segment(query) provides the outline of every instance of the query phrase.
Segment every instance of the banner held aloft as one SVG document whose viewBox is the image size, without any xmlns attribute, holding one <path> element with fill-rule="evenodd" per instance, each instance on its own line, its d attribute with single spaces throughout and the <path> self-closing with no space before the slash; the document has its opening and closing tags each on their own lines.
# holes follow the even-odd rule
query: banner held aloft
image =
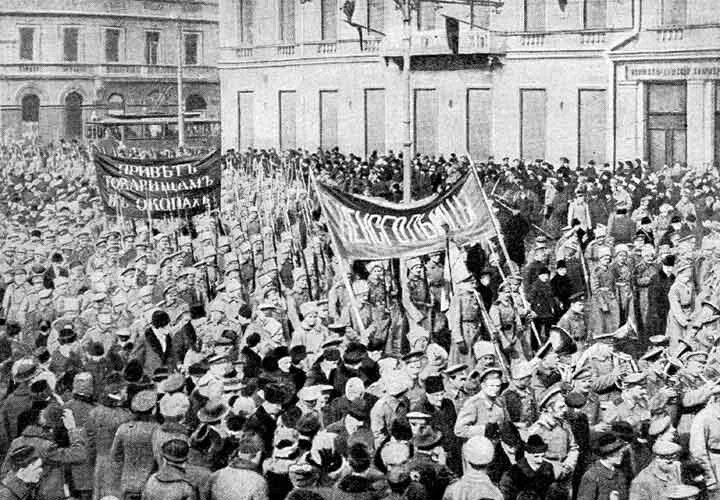
<svg viewBox="0 0 720 500">
<path fill-rule="evenodd" d="M 144 218 L 187 217 L 220 208 L 221 192 L 221 166 L 220 155 L 217 150 L 206 155 L 187 158 L 141 160 L 112 157 L 95 151 L 94 157 L 99 191 L 107 212 L 112 214 L 120 212 L 126 217 L 135 218 Z"/>
</svg>

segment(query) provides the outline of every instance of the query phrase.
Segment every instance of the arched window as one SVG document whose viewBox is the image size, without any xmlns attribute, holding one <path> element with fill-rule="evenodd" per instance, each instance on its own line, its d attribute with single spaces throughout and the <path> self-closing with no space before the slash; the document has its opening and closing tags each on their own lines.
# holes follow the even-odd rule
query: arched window
<svg viewBox="0 0 720 500">
<path fill-rule="evenodd" d="M 186 100 L 186 106 L 185 104 L 186 111 L 203 111 L 207 109 L 206 101 L 200 96 L 195 94 L 191 94 Z"/>
<path fill-rule="evenodd" d="M 28 94 L 23 97 L 21 105 L 22 107 L 22 122 L 32 122 L 36 123 L 39 122 L 39 118 L 40 100 L 38 96 L 34 94 Z"/>
<path fill-rule="evenodd" d="M 125 106 L 124 97 L 119 94 L 111 94 L 108 99 L 108 112 L 111 114 L 123 114 L 125 110 Z"/>
</svg>

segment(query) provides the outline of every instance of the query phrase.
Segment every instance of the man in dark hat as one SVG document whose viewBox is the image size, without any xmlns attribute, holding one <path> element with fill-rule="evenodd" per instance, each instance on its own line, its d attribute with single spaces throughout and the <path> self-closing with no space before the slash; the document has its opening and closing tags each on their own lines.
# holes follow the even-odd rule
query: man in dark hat
<svg viewBox="0 0 720 500">
<path fill-rule="evenodd" d="M 121 425 L 118 429 L 113 442 L 110 455 L 115 465 L 112 471 L 112 484 L 119 486 L 115 496 L 124 500 L 138 500 L 141 496 L 144 487 L 153 470 L 155 462 L 152 447 L 152 436 L 158 424 L 153 420 L 153 413 L 156 407 L 157 393 L 153 390 L 144 390 L 135 394 L 131 402 L 131 410 L 134 416 L 134 420 Z"/>
<path fill-rule="evenodd" d="M 550 271 L 546 265 L 538 269 L 536 281 L 531 284 L 528 296 L 528 301 L 532 310 L 535 314 L 534 321 L 538 332 L 542 339 L 546 338 L 549 328 L 555 323 L 555 319 L 558 312 L 558 308 L 554 297 L 552 288 L 549 282 L 550 278 Z"/>
<path fill-rule="evenodd" d="M 653 305 L 648 310 L 648 315 L 645 322 L 648 332 L 659 334 L 666 333 L 667 317 L 670 307 L 668 294 L 675 280 L 674 270 L 675 262 L 675 255 L 667 255 L 662 259 L 661 268 L 652 278 L 648 286 L 648 303 Z"/>
<path fill-rule="evenodd" d="M 584 474 L 580 483 L 577 498 L 584 500 L 628 500 L 628 483 L 620 467 L 627 444 L 612 433 L 604 433 L 598 437 L 595 453 L 599 458 Z"/>
<path fill-rule="evenodd" d="M 87 432 L 87 424 L 92 410 L 95 406 L 94 397 L 94 385 L 93 374 L 86 372 L 81 372 L 74 376 L 72 387 L 72 398 L 66 402 L 65 406 L 72 411 L 75 416 L 77 427 Z M 91 462 L 88 460 L 81 464 L 72 466 L 71 471 L 72 476 L 73 492 L 76 496 L 82 500 L 88 500 L 92 497 L 93 483 L 93 470 Z"/>
<path fill-rule="evenodd" d="M 349 404 L 349 406 L 342 419 L 330 425 L 326 428 L 327 432 L 331 433 L 336 435 L 335 442 L 335 450 L 340 454 L 345 456 L 349 446 L 356 442 L 361 442 L 371 451 L 375 449 L 373 436 L 368 424 L 370 415 L 368 406 L 361 400 L 355 400 Z"/>
<path fill-rule="evenodd" d="M 447 457 L 442 444 L 442 434 L 428 425 L 417 435 L 413 437 L 413 444 L 415 448 L 415 455 L 406 463 L 411 476 L 420 482 L 427 490 L 431 499 L 440 498 L 448 485 L 455 477 L 453 473 L 447 466 Z"/>
<path fill-rule="evenodd" d="M 161 447 L 162 461 L 157 472 L 151 475 L 144 487 L 141 497 L 146 500 L 199 500 L 199 493 L 197 489 L 190 481 L 186 474 L 185 469 L 189 451 L 188 441 L 184 439 L 172 439 L 165 442 Z"/>
<path fill-rule="evenodd" d="M 544 459 L 548 446 L 540 436 L 532 434 L 525 444 L 523 457 L 503 474 L 499 487 L 503 494 L 505 500 L 516 500 L 519 494 L 523 492 L 534 492 L 540 499 L 545 498 L 550 485 L 555 481 L 553 467 Z"/>
<path fill-rule="evenodd" d="M 263 391 L 263 396 L 264 400 L 254 413 L 248 417 L 244 427 L 245 431 L 253 432 L 263 440 L 266 454 L 271 453 L 273 446 L 273 439 L 275 431 L 277 427 L 277 419 L 287 401 L 287 391 L 285 387 L 275 383 L 266 385 Z"/>
<path fill-rule="evenodd" d="M 155 310 L 152 315 L 151 325 L 145 331 L 138 340 L 133 354 L 133 358 L 137 359 L 141 364 L 145 373 L 150 374 L 154 373 L 156 369 L 162 366 L 174 371 L 177 364 L 175 357 L 175 353 L 172 347 L 172 341 L 170 333 L 170 318 L 167 312 L 160 310 Z"/>
<path fill-rule="evenodd" d="M 37 372 L 37 364 L 32 358 L 21 358 L 12 365 L 11 373 L 12 379 L 15 385 L 14 389 L 0 405 L 0 454 L 4 454 L 7 450 L 12 440 L 18 437 L 19 434 L 18 423 L 19 416 L 32 409 L 33 403 L 33 399 L 30 389 L 30 382 Z"/>
</svg>

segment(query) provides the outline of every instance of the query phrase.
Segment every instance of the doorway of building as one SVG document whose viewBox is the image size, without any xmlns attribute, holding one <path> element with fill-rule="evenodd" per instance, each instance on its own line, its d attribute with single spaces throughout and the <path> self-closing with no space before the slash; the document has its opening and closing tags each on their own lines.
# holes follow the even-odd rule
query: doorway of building
<svg viewBox="0 0 720 500">
<path fill-rule="evenodd" d="M 69 139 L 81 137 L 83 129 L 82 107 L 83 99 L 81 95 L 76 92 L 70 92 L 65 99 L 65 137 Z"/>
<path fill-rule="evenodd" d="M 652 83 L 648 85 L 647 96 L 647 108 L 648 112 L 647 127 L 647 143 L 650 165 L 654 168 L 660 168 L 665 165 L 672 166 L 675 162 L 684 163 L 687 157 L 687 119 L 686 106 L 687 100 L 686 83 L 684 81 L 677 83 Z"/>
</svg>

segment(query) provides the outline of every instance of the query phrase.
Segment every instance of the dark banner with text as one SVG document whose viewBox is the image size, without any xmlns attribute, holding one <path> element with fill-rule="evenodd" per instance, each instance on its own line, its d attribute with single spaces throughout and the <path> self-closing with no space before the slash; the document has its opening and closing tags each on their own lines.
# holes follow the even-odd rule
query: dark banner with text
<svg viewBox="0 0 720 500">
<path fill-rule="evenodd" d="M 112 157 L 95 151 L 94 157 L 99 191 L 108 213 L 133 218 L 144 218 L 187 217 L 220 208 L 221 190 L 221 166 L 219 150 L 200 157 L 151 160 L 141 160 Z"/>
<path fill-rule="evenodd" d="M 471 171 L 449 190 L 441 195 L 407 204 L 397 204 L 351 195 L 331 186 L 318 184 L 318 194 L 331 231 L 336 237 L 339 250 L 346 258 L 368 260 L 374 259 L 405 258 L 445 250 L 446 232 L 456 242 L 477 242 L 495 236 L 488 206 L 477 177 Z"/>
</svg>

